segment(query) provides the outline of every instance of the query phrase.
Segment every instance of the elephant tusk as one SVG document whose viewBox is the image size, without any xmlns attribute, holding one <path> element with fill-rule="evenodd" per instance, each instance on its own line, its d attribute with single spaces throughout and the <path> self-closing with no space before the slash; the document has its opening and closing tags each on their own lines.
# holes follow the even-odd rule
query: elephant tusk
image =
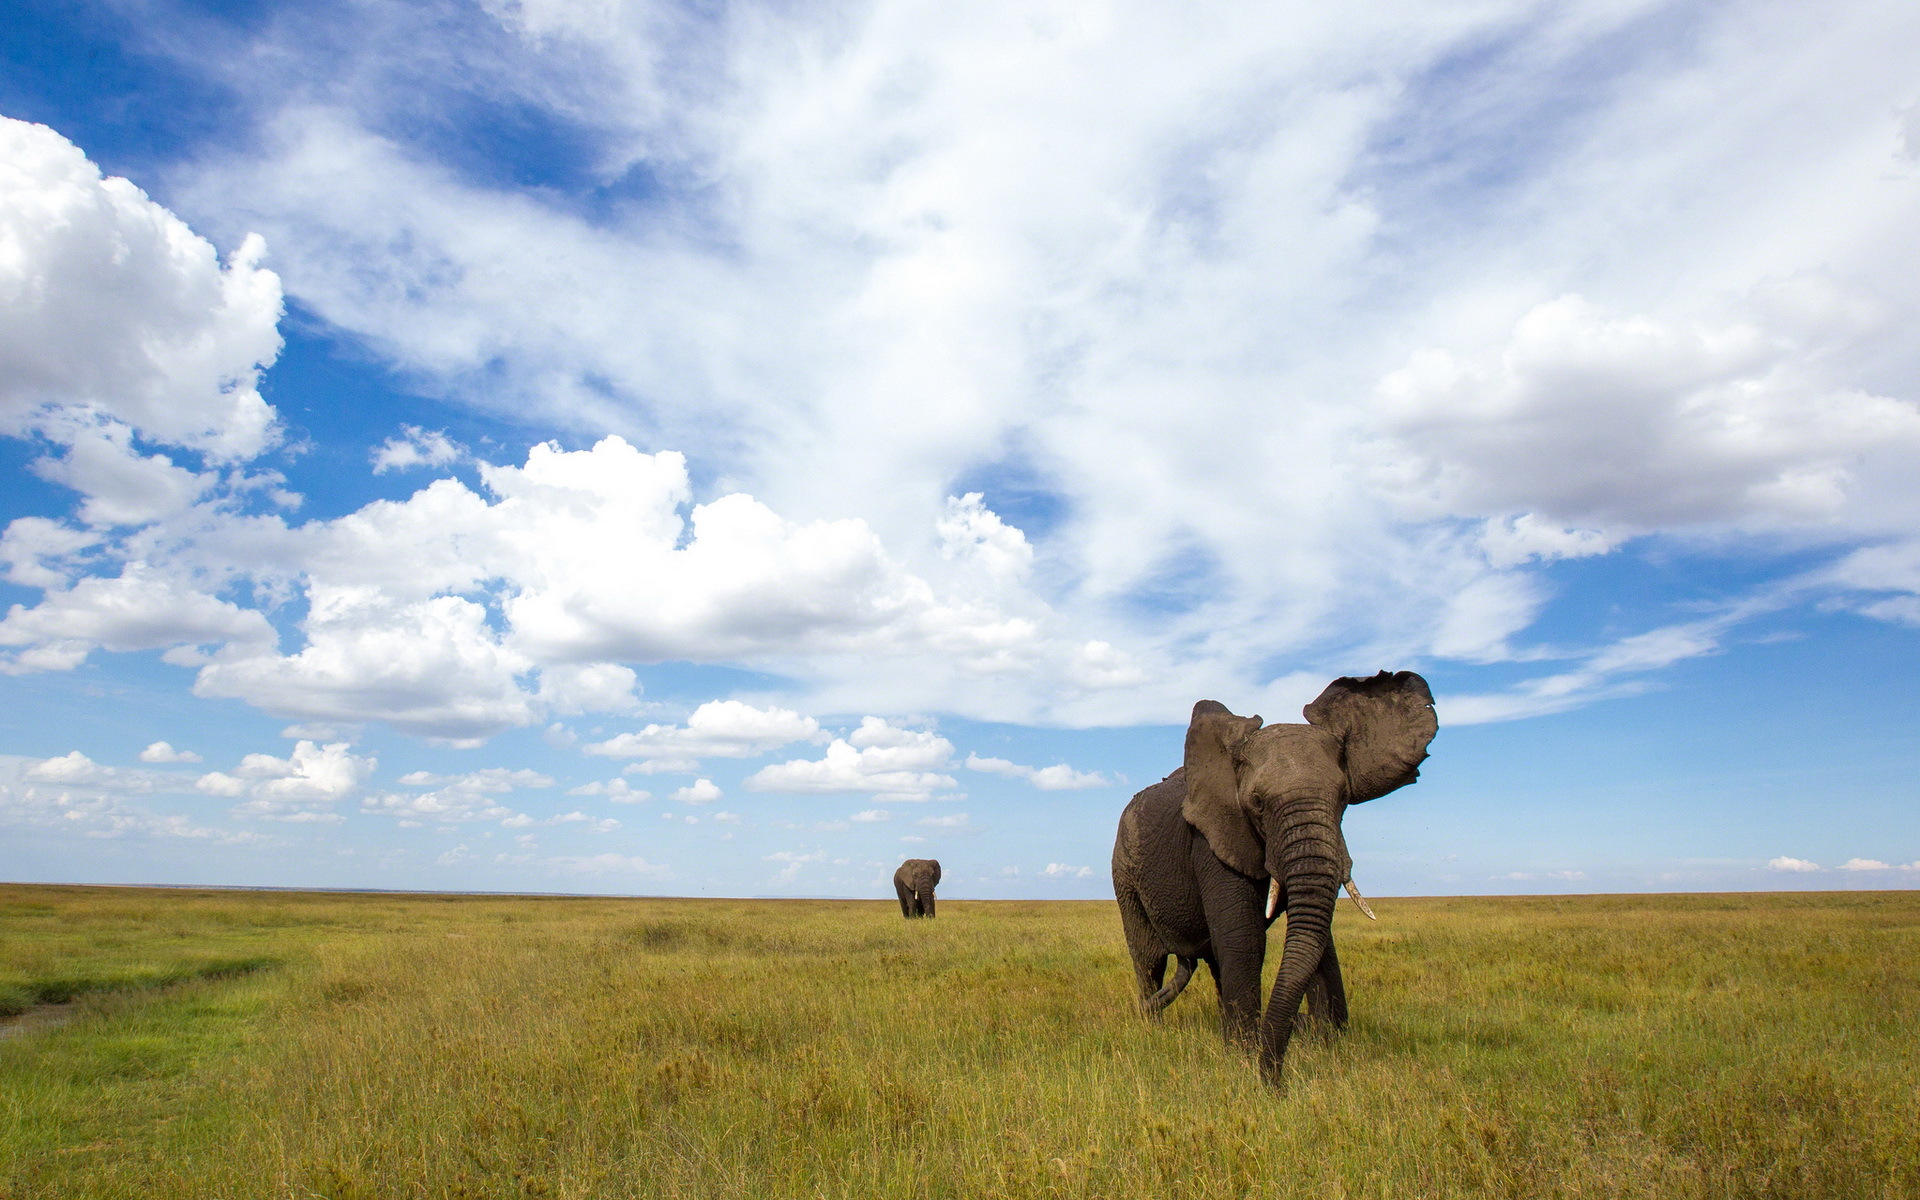
<svg viewBox="0 0 1920 1200">
<path fill-rule="evenodd" d="M 1270 883 L 1270 888 L 1266 908 L 1266 918 L 1271 920 L 1275 914 L 1281 891 L 1278 879 L 1274 878 Z"/>
<path fill-rule="evenodd" d="M 1344 886 L 1349 896 L 1366 917 L 1371 920 L 1377 920 L 1376 916 L 1355 886 L 1350 877 L 1345 882 Z"/>
</svg>

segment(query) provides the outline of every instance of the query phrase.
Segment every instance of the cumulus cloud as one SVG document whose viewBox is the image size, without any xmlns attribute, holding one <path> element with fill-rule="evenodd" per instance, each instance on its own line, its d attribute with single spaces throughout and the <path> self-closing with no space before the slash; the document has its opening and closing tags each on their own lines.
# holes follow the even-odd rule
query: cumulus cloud
<svg viewBox="0 0 1920 1200">
<path fill-rule="evenodd" d="M 1534 526 L 1523 544 L 1529 552 L 1603 552 L 1614 533 L 1751 521 L 1761 526 L 1828 521 L 1841 513 L 1861 459 L 1889 455 L 1911 462 L 1920 446 L 1920 407 L 1824 381 L 1790 332 L 1761 320 L 1709 323 L 1614 313 L 1571 294 L 1542 304 L 1521 318 L 1508 345 L 1481 361 L 1438 350 L 1422 352 L 1380 383 L 1388 429 L 1402 438 L 1406 496 L 1432 514 L 1485 512 L 1572 522 L 1595 531 L 1583 536 Z"/>
<path fill-rule="evenodd" d="M 142 762 L 161 764 L 182 763 L 197 763 L 202 761 L 202 756 L 191 751 L 177 750 L 167 741 L 155 741 L 142 750 L 139 757 Z"/>
<path fill-rule="evenodd" d="M 637 675 L 631 668 L 612 663 L 562 664 L 551 664 L 541 669 L 538 698 L 548 713 L 562 715 L 575 715 L 591 712 L 626 712 L 637 706 Z"/>
<path fill-rule="evenodd" d="M 0 563 L 8 583 L 51 590 L 68 586 L 79 567 L 76 557 L 100 541 L 100 533 L 77 529 L 57 521 L 41 517 L 20 517 L 9 523 L 0 537 Z"/>
<path fill-rule="evenodd" d="M 877 823 L 891 820 L 891 814 L 885 809 L 868 809 L 853 814 L 847 819 L 852 823 Z"/>
<path fill-rule="evenodd" d="M 615 818 L 597 818 L 577 810 L 552 816 L 538 823 L 546 825 L 582 825 L 594 833 L 608 833 L 620 828 L 622 823 Z M 512 825 L 510 820 L 502 825 Z"/>
<path fill-rule="evenodd" d="M 694 783 L 675 790 L 669 798 L 673 801 L 696 806 L 708 804 L 723 797 L 723 791 L 709 779 L 701 778 Z"/>
<path fill-rule="evenodd" d="M 408 786 L 441 787 L 469 792 L 503 794 L 519 789 L 540 789 L 554 787 L 556 782 L 551 776 L 526 768 L 507 768 L 495 767 L 448 776 L 425 771 L 410 772 L 400 777 L 398 783 Z"/>
<path fill-rule="evenodd" d="M 969 754 L 964 766 L 972 770 L 1002 775 L 1026 780 L 1041 790 L 1075 790 L 1108 785 L 1110 781 L 1099 772 L 1080 772 L 1065 764 L 1058 764 L 1044 768 L 1036 768 L 1015 763 L 1008 760 Z"/>
<path fill-rule="evenodd" d="M 496 637 L 480 604 L 452 595 L 404 604 L 368 587 L 331 587 L 315 583 L 309 587 L 309 608 L 302 625 L 308 644 L 295 654 L 261 653 L 229 656 L 203 666 L 193 688 L 201 696 L 238 698 L 279 716 L 338 721 L 381 720 L 405 732 L 469 743 L 512 726 L 530 724 L 538 711 L 515 679 L 532 664 Z"/>
<path fill-rule="evenodd" d="M 650 724 L 640 731 L 622 734 L 585 747 L 586 753 L 606 756 L 643 758 L 655 763 L 689 764 L 706 757 L 751 758 L 796 741 L 812 740 L 820 733 L 817 720 L 780 707 L 760 708 L 735 700 L 713 701 L 701 704 L 688 718 L 685 726 Z"/>
<path fill-rule="evenodd" d="M 603 782 L 595 781 L 570 789 L 568 795 L 597 796 L 616 803 L 642 803 L 652 799 L 652 793 L 646 790 L 633 788 L 626 779 L 617 777 Z"/>
<path fill-rule="evenodd" d="M 896 801 L 928 800 L 936 790 L 957 787 L 955 779 L 939 770 L 949 764 L 955 749 L 949 741 L 929 731 L 908 729 L 871 715 L 847 738 L 833 738 L 821 760 L 798 759 L 761 768 L 745 781 L 750 790 L 776 792 L 821 793 L 865 792 Z"/>
<path fill-rule="evenodd" d="M 63 549 L 53 527 L 22 527 L 8 569 L 63 594 L 78 574 L 137 562 L 223 604 L 256 590 L 314 608 L 286 650 L 254 635 L 171 644 L 204 689 L 307 720 L 365 719 L 456 742 L 625 700 L 615 675 L 561 679 L 579 664 L 730 663 L 793 681 L 812 712 L 938 712 L 1085 725 L 1173 719 L 1194 694 L 1294 700 L 1294 674 L 1365 654 L 1397 664 L 1573 659 L 1571 667 L 1456 706 L 1474 720 L 1514 719 L 1625 693 L 1632 671 L 1589 669 L 1592 637 L 1528 644 L 1554 594 L 1542 566 L 1655 538 L 1780 563 L 1780 548 L 1916 541 L 1911 279 L 1920 262 L 1902 140 L 1913 122 L 1906 17 L 1831 23 L 1791 13 L 1729 37 L 1719 12 L 1690 27 L 1688 70 L 1592 46 L 1636 46 L 1644 5 L 1554 10 L 1503 2 L 1437 12 L 1371 8 L 1339 22 L 1263 4 L 1224 5 L 1204 24 L 1122 3 L 1090 26 L 992 5 L 937 23 L 883 1 L 820 33 L 811 9 L 686 26 L 647 8 L 448 14 L 357 8 L 337 34 L 411 45 L 430 19 L 485 34 L 489 93 L 568 123 L 604 171 L 656 180 L 658 221 L 607 220 L 564 192 L 490 182 L 443 163 L 401 117 L 422 77 L 375 64 L 315 91 L 252 92 L 255 139 L 195 156 L 168 179 L 180 205 L 240 249 L 222 266 L 211 245 L 50 131 L 11 122 L 7 210 L 29 287 L 0 341 L 10 375 L 4 410 L 53 444 L 40 469 L 82 491 L 74 518 L 99 544 Z M 278 287 L 250 230 L 265 230 L 308 312 L 435 396 L 570 430 L 617 431 L 700 459 L 608 439 L 571 453 L 552 445 L 331 522 L 214 519 L 233 485 L 209 482 L 206 455 L 244 455 L 271 439 L 255 376 L 277 351 Z M 72 668 L 97 644 L 20 620 L 6 670 Z M 1864 596 L 1836 574 L 1800 594 L 1881 619 L 1920 622 L 1920 594 L 1901 586 Z M 383 470 L 447 465 L 446 436 L 408 428 L 375 455 Z M 236 35 L 247 61 L 305 61 L 298 21 Z M 1808 100 L 1796 63 L 1849 62 L 1849 85 Z M 1567 70 L 1597 79 L 1568 112 Z"/>
<path fill-rule="evenodd" d="M 116 769 L 99 764 L 77 749 L 65 755 L 38 761 L 27 767 L 24 775 L 27 779 L 41 782 L 104 785 L 117 781 L 120 773 Z"/>
<path fill-rule="evenodd" d="M 250 648 L 272 645 L 275 634 L 263 615 L 207 594 L 184 581 L 138 562 L 127 565 L 117 577 L 88 577 L 65 589 L 48 592 L 37 606 L 14 605 L 0 624 L 0 646 L 27 647 L 18 654 L 0 657 L 0 672 L 17 673 L 50 669 L 73 669 L 98 647 L 119 652 L 208 643 Z"/>
<path fill-rule="evenodd" d="M 65 448 L 64 454 L 36 459 L 31 469 L 43 478 L 79 492 L 84 497 L 77 516 L 95 527 L 145 524 L 184 511 L 212 487 L 217 477 L 209 472 L 196 472 L 180 467 L 165 453 L 143 454 L 133 446 L 133 432 L 128 426 L 92 415 L 60 412 L 41 418 L 40 430 Z"/>
<path fill-rule="evenodd" d="M 273 414 L 257 391 L 258 372 L 278 356 L 281 291 L 277 276 L 259 266 L 266 245 L 249 235 L 223 267 L 215 248 L 126 179 L 104 176 L 80 149 L 47 127 L 0 117 L 0 246 L 0 312 L 0 426 L 16 432 L 61 411 L 94 413 L 144 437 L 230 459 L 255 456 L 273 440 Z"/>
<path fill-rule="evenodd" d="M 1795 873 L 1806 873 L 1817 872 L 1822 869 L 1819 864 L 1806 860 L 1785 856 L 1780 856 L 1769 860 L 1767 864 L 1768 868 L 1775 871 Z"/>
<path fill-rule="evenodd" d="M 143 838 L 185 839 L 209 845 L 258 847 L 274 840 L 254 832 L 200 824 L 183 814 L 158 813 L 133 802 L 127 793 L 149 791 L 167 781 L 151 773 L 123 771 L 98 765 L 77 751 L 49 760 L 0 754 L 0 827 L 58 837 L 75 836 L 96 839 Z"/>
<path fill-rule="evenodd" d="M 200 777 L 195 786 L 207 794 L 232 798 L 248 797 L 232 809 L 233 815 L 297 823 L 337 823 L 344 819 L 331 806 L 359 791 L 377 766 L 377 758 L 354 755 L 348 743 L 331 743 L 323 746 L 301 739 L 287 758 L 261 753 L 247 754 L 231 772 L 210 772 Z"/>
<path fill-rule="evenodd" d="M 777 883 L 788 883 L 797 878 L 805 864 L 822 861 L 826 857 L 824 853 L 802 853 L 784 851 L 762 856 L 766 861 L 786 864 L 775 875 L 773 881 Z"/>
<path fill-rule="evenodd" d="M 451 790 L 434 790 L 418 793 L 374 792 L 361 800 L 361 811 L 397 818 L 402 823 L 452 823 L 486 819 L 498 820 L 505 824 L 521 816 L 486 794 Z"/>
<path fill-rule="evenodd" d="M 412 425 L 403 425 L 401 434 L 391 438 L 373 451 L 371 457 L 373 472 L 377 474 L 423 467 L 440 467 L 464 458 L 464 450 L 449 440 L 442 431 L 428 431 Z"/>
<path fill-rule="evenodd" d="M 479 820 L 497 820 L 511 829 L 533 824 L 535 819 L 516 813 L 498 799 L 519 789 L 542 789 L 556 786 L 553 777 L 525 768 L 487 768 L 455 775 L 441 775 L 424 771 L 409 772 L 397 781 L 403 786 L 430 789 L 422 792 L 377 792 L 362 799 L 361 810 L 395 817 L 403 823 L 452 823 Z"/>
<path fill-rule="evenodd" d="M 1042 872 L 1045 876 L 1053 878 L 1070 878 L 1081 879 L 1093 877 L 1094 873 L 1092 868 L 1084 866 L 1073 866 L 1066 864 L 1049 862 Z"/>
</svg>

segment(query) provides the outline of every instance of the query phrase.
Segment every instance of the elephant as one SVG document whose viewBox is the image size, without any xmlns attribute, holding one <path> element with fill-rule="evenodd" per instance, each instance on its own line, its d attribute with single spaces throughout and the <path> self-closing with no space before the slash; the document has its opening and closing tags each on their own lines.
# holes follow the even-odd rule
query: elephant
<svg viewBox="0 0 1920 1200">
<path fill-rule="evenodd" d="M 1375 799 L 1415 781 L 1438 726 L 1427 681 L 1410 670 L 1336 679 L 1302 711 L 1308 723 L 1262 726 L 1261 717 L 1238 717 L 1217 701 L 1202 700 L 1193 707 L 1181 769 L 1135 795 L 1121 815 L 1112 860 L 1113 881 L 1144 1013 L 1155 1018 L 1185 988 L 1199 961 L 1206 961 L 1220 995 L 1225 1038 L 1243 1046 L 1258 1034 L 1258 1066 L 1266 1082 L 1282 1088 L 1282 1067 L 1303 996 L 1309 1020 L 1344 1029 L 1349 1014 L 1331 927 L 1335 899 L 1343 884 L 1366 917 L 1374 915 L 1352 883 L 1352 863 L 1340 824 L 1347 806 Z M 1282 959 L 1263 1017 L 1258 1003 L 1267 929 L 1282 906 L 1287 916 Z M 1163 984 L 1169 954 L 1178 959 L 1174 979 Z"/>
<path fill-rule="evenodd" d="M 941 877 L 941 867 L 936 859 L 908 859 L 896 871 L 893 879 L 904 918 L 935 918 L 935 888 Z"/>
</svg>

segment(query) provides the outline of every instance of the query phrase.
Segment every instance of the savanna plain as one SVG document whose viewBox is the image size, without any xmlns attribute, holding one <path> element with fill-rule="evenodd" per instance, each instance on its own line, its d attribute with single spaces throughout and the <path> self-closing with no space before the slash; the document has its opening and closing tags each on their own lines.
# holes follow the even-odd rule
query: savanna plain
<svg viewBox="0 0 1920 1200">
<path fill-rule="evenodd" d="M 1221 1044 L 1213 988 L 1203 973 L 1156 1027 L 1140 1019 L 1112 902 L 941 902 L 937 920 L 904 922 L 894 901 L 748 901 L 227 892 L 0 885 L 0 1082 L 0 1194 L 9 1197 L 1483 1197 L 1909 1197 L 1920 1195 L 1920 892 L 1379 900 L 1377 925 L 1345 910 L 1335 925 L 1355 1017 L 1344 1036 L 1296 1039 L 1284 1097 L 1262 1086 L 1248 1058 Z"/>
</svg>

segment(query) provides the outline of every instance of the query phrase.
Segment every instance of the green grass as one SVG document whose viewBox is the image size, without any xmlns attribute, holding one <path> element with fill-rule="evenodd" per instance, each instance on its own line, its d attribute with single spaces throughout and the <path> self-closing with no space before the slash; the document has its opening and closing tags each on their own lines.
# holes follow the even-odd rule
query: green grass
<svg viewBox="0 0 1920 1200">
<path fill-rule="evenodd" d="M 1342 1038 L 1296 1040 L 1285 1098 L 1261 1087 L 1248 1060 L 1220 1044 L 1213 990 L 1203 974 L 1157 1028 L 1137 1018 L 1112 903 L 943 902 L 936 922 L 903 922 L 893 902 L 631 900 L 271 894 L 0 887 L 0 979 L 26 996 L 72 986 L 75 1017 L 59 1027 L 0 1040 L 0 1197 L 579 1197 L 1908 1197 L 1919 1195 L 1920 893 L 1379 901 L 1380 924 L 1338 919 L 1355 1020 Z M 228 963 L 279 965 L 217 979 Z"/>
</svg>

